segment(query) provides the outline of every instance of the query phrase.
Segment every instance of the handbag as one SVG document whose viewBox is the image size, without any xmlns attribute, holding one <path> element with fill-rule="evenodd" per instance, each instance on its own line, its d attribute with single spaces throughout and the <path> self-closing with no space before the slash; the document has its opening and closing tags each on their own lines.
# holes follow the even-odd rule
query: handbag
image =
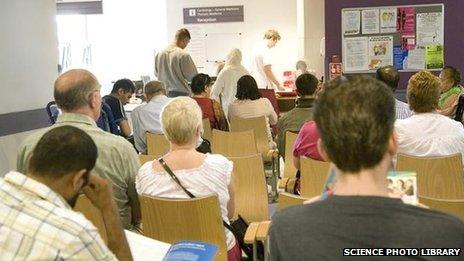
<svg viewBox="0 0 464 261">
<path fill-rule="evenodd" d="M 202 138 L 202 142 L 201 143 L 196 149 L 196 151 L 204 154 L 213 152 L 212 151 L 211 149 L 211 145 L 210 141 L 204 138 Z"/>
<path fill-rule="evenodd" d="M 238 219 L 233 221 L 230 225 L 222 219 L 223 226 L 229 230 L 233 234 L 241 249 L 249 258 L 253 258 L 253 246 L 250 244 L 245 244 L 244 241 L 245 234 L 248 227 L 248 223 L 238 214 Z M 170 176 L 181 188 L 190 198 L 196 198 L 196 196 L 194 195 L 183 186 L 180 181 L 177 177 L 162 158 L 159 158 L 158 161 L 164 169 Z M 259 242 L 257 243 L 258 248 L 257 251 L 259 260 L 263 260 L 264 254 L 264 246 Z"/>
</svg>

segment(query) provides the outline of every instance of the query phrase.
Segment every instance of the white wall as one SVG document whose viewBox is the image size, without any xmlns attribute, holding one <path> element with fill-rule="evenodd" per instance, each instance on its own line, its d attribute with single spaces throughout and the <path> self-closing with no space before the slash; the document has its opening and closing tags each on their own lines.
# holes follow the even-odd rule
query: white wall
<svg viewBox="0 0 464 261">
<path fill-rule="evenodd" d="M 0 0 L 0 74 L 2 95 L 0 95 L 0 114 L 42 108 L 52 99 L 52 87 L 57 74 L 58 55 L 55 17 L 56 11 L 55 0 Z"/>
<path fill-rule="evenodd" d="M 275 62 L 273 65 L 274 72 L 279 79 L 282 79 L 284 70 L 293 70 L 298 57 L 297 44 L 297 13 L 296 0 L 285 1 L 279 0 L 223 0 L 219 1 L 211 0 L 167 0 L 167 28 L 168 38 L 171 42 L 175 32 L 179 28 L 184 27 L 182 14 L 183 8 L 190 7 L 224 6 L 235 5 L 244 5 L 244 23 L 226 23 L 202 24 L 201 26 L 206 33 L 243 33 L 241 50 L 243 54 L 244 65 L 248 68 L 250 62 L 253 49 L 257 42 L 261 41 L 266 30 L 272 28 L 278 30 L 282 38 L 273 50 L 273 54 Z"/>
<path fill-rule="evenodd" d="M 57 18 L 60 42 L 70 42 L 73 46 L 73 52 L 77 53 L 74 67 L 81 67 L 79 63 L 82 56 L 83 45 L 88 43 L 92 44 L 92 66 L 88 67 L 97 77 L 104 87 L 102 94 L 108 92 L 108 86 L 111 87 L 111 82 L 124 77 L 139 81 L 141 75 L 153 75 L 153 65 L 154 51 L 164 47 L 166 40 L 166 0 L 108 0 L 103 2 L 103 14 L 97 15 L 75 15 L 71 16 L 61 15 Z"/>
</svg>

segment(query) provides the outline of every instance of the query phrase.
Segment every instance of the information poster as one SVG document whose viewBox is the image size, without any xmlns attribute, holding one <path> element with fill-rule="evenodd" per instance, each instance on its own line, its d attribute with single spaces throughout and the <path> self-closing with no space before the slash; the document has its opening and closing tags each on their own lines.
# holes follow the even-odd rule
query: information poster
<svg viewBox="0 0 464 261">
<path fill-rule="evenodd" d="M 444 64 L 443 53 L 443 46 L 438 44 L 434 45 L 428 45 L 425 50 L 425 59 L 426 69 L 439 69 L 443 68 Z"/>
<path fill-rule="evenodd" d="M 443 36 L 442 17 L 442 13 L 421 13 L 417 15 L 417 45 L 424 47 L 428 45 L 434 45 L 443 43 Z"/>
<path fill-rule="evenodd" d="M 394 63 L 393 65 L 397 70 L 401 70 L 406 69 L 406 64 L 404 63 L 407 63 L 408 51 L 404 49 L 399 45 L 397 45 L 393 47 L 393 59 Z"/>
<path fill-rule="evenodd" d="M 416 48 L 418 49 L 408 51 L 407 63 L 405 64 L 407 65 L 405 69 L 414 70 L 420 70 L 425 69 L 425 49 L 420 48 Z"/>
<path fill-rule="evenodd" d="M 379 33 L 379 9 L 368 9 L 366 10 L 362 10 L 362 34 L 375 34 Z"/>
<path fill-rule="evenodd" d="M 397 28 L 397 9 L 395 8 L 390 8 L 386 9 L 380 9 L 380 33 L 389 33 L 396 32 Z"/>
<path fill-rule="evenodd" d="M 359 10 L 355 10 L 353 11 L 344 11 L 342 20 L 343 22 L 343 34 L 346 35 L 354 35 L 359 34 L 360 30 L 360 12 Z"/>
<path fill-rule="evenodd" d="M 371 70 L 379 68 L 383 66 L 389 65 L 393 65 L 393 36 L 373 36 L 369 38 L 369 58 L 368 69 Z"/>
<path fill-rule="evenodd" d="M 350 38 L 345 38 L 344 62 L 344 66 L 345 71 L 362 71 L 368 69 L 368 56 L 367 52 L 368 48 L 368 37 L 354 37 Z"/>
<path fill-rule="evenodd" d="M 415 20 L 415 7 L 406 7 L 404 8 L 398 8 L 397 21 L 397 29 L 400 33 L 401 39 L 401 47 L 407 50 L 411 50 L 415 49 L 416 43 Z"/>
</svg>

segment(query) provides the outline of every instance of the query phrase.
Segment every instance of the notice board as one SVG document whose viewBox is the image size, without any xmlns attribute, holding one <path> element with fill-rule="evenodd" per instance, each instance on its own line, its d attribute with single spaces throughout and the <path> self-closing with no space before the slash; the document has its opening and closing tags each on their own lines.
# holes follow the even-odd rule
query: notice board
<svg viewBox="0 0 464 261">
<path fill-rule="evenodd" d="M 416 71 L 424 69 L 433 70 L 441 70 L 444 65 L 444 4 L 431 4 L 426 5 L 384 6 L 380 7 L 350 8 L 341 9 L 342 49 L 343 69 L 344 73 L 372 73 L 380 67 L 387 65 L 395 66 L 399 71 Z"/>
</svg>

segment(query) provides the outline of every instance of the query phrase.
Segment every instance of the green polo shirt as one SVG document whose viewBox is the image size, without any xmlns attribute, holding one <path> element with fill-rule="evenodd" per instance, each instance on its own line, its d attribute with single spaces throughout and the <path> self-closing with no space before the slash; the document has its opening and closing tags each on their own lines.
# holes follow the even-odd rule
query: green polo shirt
<svg viewBox="0 0 464 261">
<path fill-rule="evenodd" d="M 135 176 L 140 166 L 138 157 L 133 147 L 128 141 L 123 138 L 104 131 L 98 128 L 94 120 L 86 115 L 71 113 L 64 113 L 59 116 L 56 123 L 53 126 L 40 130 L 26 138 L 20 147 L 18 152 L 17 163 L 17 171 L 23 173 L 27 173 L 28 159 L 35 146 L 43 135 L 49 130 L 53 128 L 65 125 L 69 125 L 74 126 L 83 130 L 94 140 L 98 149 L 98 157 L 92 173 L 111 181 L 113 185 L 113 194 L 118 207 L 122 224 L 127 229 L 131 229 L 131 211 L 130 202 L 138 201 L 138 196 L 135 187 Z"/>
<path fill-rule="evenodd" d="M 285 132 L 290 131 L 295 132 L 299 132 L 303 124 L 308 121 L 313 119 L 313 105 L 315 98 L 312 96 L 302 96 L 297 99 L 296 106 L 291 110 L 284 114 L 279 120 L 277 126 L 279 133 L 276 139 L 277 147 L 278 145 L 279 154 L 285 157 Z"/>
</svg>

